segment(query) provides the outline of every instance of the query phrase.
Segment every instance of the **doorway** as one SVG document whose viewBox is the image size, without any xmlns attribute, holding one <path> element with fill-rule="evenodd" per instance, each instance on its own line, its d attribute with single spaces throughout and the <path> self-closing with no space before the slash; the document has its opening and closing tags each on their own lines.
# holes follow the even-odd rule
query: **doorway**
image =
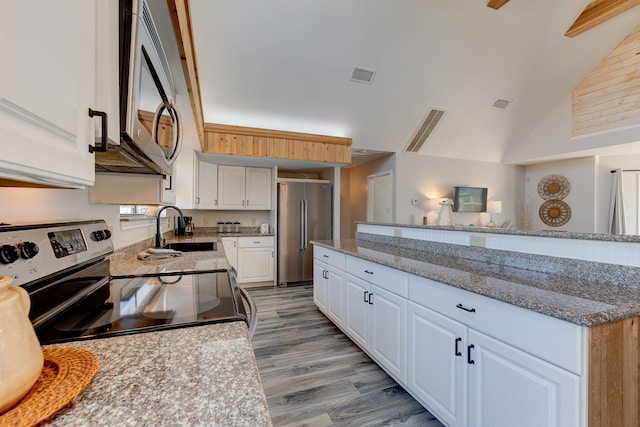
<svg viewBox="0 0 640 427">
<path fill-rule="evenodd" d="M 380 173 L 368 176 L 367 209 L 367 222 L 393 223 L 392 194 L 392 171 L 385 171 Z"/>
</svg>

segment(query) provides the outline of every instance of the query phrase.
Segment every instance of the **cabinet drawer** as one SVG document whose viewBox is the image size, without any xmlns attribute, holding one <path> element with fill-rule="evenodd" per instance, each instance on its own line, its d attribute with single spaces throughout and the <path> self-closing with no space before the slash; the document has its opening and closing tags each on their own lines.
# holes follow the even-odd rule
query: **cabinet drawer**
<svg viewBox="0 0 640 427">
<path fill-rule="evenodd" d="M 460 322 L 470 327 L 577 374 L 582 374 L 581 352 L 583 345 L 583 328 L 577 325 L 535 312 L 424 278 L 410 275 L 409 282 L 409 300 L 424 306 Z"/>
<path fill-rule="evenodd" d="M 345 270 L 345 260 L 346 254 L 332 250 L 318 245 L 314 245 L 313 250 L 314 258 L 315 258 L 332 266 L 341 270 Z"/>
<path fill-rule="evenodd" d="M 406 298 L 408 294 L 408 273 L 359 258 L 347 256 L 346 261 L 346 271 L 351 274 L 396 294 Z"/>
<path fill-rule="evenodd" d="M 261 247 L 274 247 L 274 236 L 245 236 L 243 237 L 238 237 L 238 248 Z"/>
</svg>

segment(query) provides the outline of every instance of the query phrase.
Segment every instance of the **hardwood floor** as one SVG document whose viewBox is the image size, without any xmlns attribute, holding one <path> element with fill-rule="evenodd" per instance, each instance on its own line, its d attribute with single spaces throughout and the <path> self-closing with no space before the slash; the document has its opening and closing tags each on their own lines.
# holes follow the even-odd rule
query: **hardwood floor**
<svg viewBox="0 0 640 427">
<path fill-rule="evenodd" d="M 248 289 L 258 308 L 258 323 L 253 342 L 254 350 L 274 426 L 288 427 L 293 426 L 372 426 L 397 425 L 431 427 L 442 427 L 440 423 L 379 367 L 322 314 L 312 302 L 312 285 L 303 285 L 283 288 Z"/>
</svg>

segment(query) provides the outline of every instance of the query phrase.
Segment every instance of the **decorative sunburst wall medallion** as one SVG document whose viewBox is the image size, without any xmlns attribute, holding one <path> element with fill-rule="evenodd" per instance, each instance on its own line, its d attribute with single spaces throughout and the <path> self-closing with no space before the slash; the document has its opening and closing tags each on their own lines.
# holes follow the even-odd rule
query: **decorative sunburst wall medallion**
<svg viewBox="0 0 640 427">
<path fill-rule="evenodd" d="M 542 221 L 547 225 L 557 227 L 561 226 L 567 223 L 571 217 L 571 210 L 568 204 L 561 200 L 546 200 L 541 206 L 539 210 L 539 215 Z"/>
<path fill-rule="evenodd" d="M 545 200 L 562 200 L 567 196 L 570 190 L 570 186 L 568 181 L 563 175 L 548 175 L 541 179 L 538 185 L 538 192 L 541 198 Z"/>
</svg>

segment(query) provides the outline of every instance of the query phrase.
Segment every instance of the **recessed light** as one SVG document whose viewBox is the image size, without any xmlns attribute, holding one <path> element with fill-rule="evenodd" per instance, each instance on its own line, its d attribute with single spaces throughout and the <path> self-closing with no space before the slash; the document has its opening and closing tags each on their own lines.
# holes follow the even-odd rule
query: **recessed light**
<svg viewBox="0 0 640 427">
<path fill-rule="evenodd" d="M 493 106 L 497 108 L 504 109 L 512 102 L 512 99 L 502 99 L 498 98 L 494 103 Z"/>
</svg>

